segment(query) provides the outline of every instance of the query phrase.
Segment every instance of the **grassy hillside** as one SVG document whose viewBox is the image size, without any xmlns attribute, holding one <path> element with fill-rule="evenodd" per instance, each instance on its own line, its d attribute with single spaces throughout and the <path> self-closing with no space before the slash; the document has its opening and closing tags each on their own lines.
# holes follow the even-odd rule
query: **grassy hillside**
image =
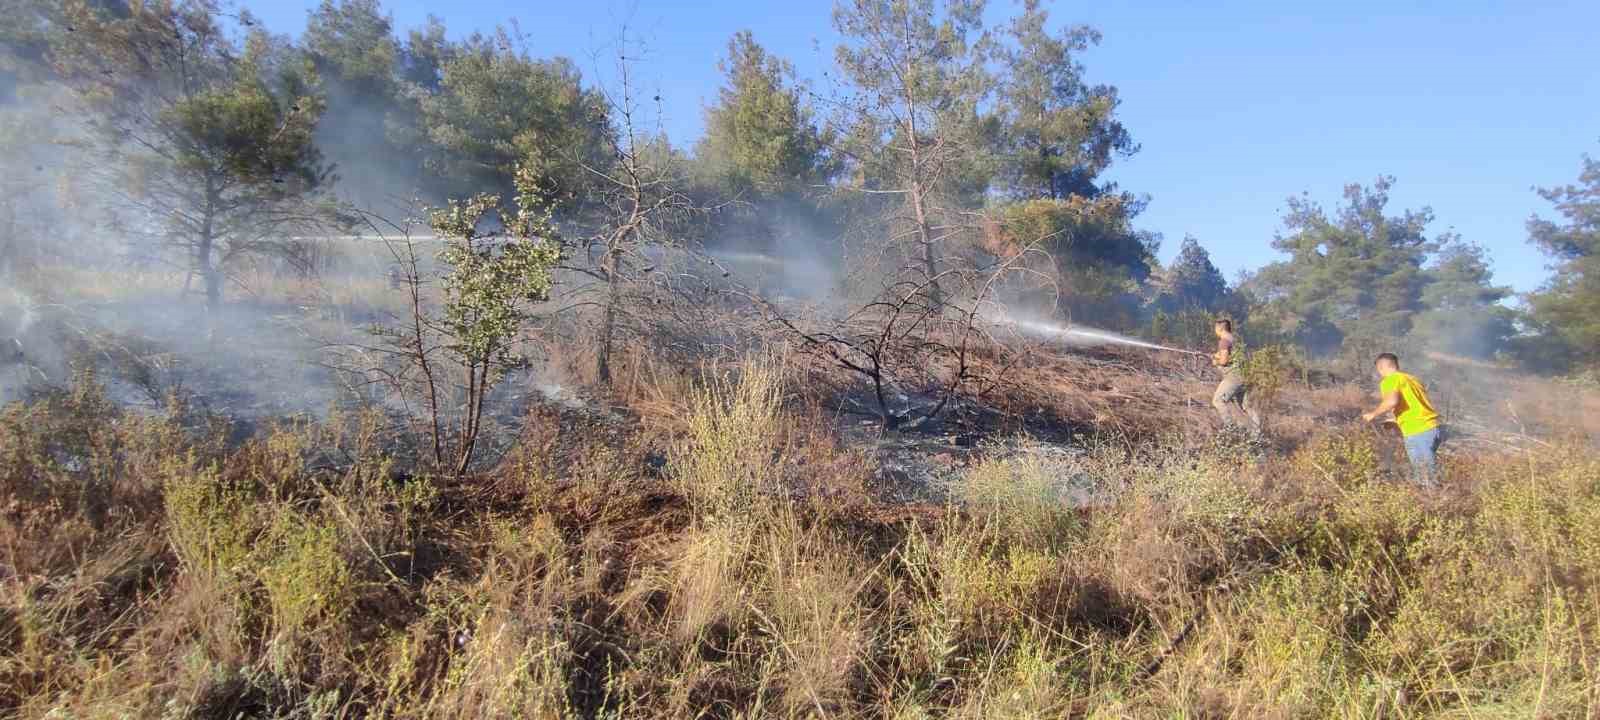
<svg viewBox="0 0 1600 720">
<path fill-rule="evenodd" d="M 1365 392 L 1353 386 L 1285 389 L 1267 447 L 1215 436 L 1205 422 L 1207 384 L 1181 367 L 1068 355 L 1035 364 L 1013 392 L 1079 433 L 1071 452 L 1036 452 L 1045 441 L 989 436 L 953 465 L 943 504 L 886 502 L 873 446 L 847 440 L 836 418 L 792 390 L 818 381 L 792 364 L 755 360 L 707 379 L 644 372 L 612 421 L 583 421 L 555 408 L 531 412 L 518 444 L 492 471 L 450 482 L 397 465 L 381 417 L 357 415 L 265 427 L 241 444 L 180 403 L 154 415 L 119 412 L 86 374 L 68 390 L 4 409 L 0 430 L 0 714 L 25 718 L 232 717 L 697 717 L 1024 718 L 1047 717 L 1600 717 L 1600 463 L 1581 392 L 1522 379 L 1447 457 L 1447 489 L 1424 493 L 1396 479 L 1394 438 L 1348 423 Z M 1508 412 L 1530 429 L 1490 431 Z"/>
</svg>

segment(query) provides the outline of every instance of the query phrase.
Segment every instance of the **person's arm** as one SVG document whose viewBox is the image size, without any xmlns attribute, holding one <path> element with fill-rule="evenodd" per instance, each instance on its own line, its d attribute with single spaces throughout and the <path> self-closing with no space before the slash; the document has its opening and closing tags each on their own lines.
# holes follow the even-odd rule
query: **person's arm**
<svg viewBox="0 0 1600 720">
<path fill-rule="evenodd" d="M 1223 341 L 1219 343 L 1218 350 L 1212 355 L 1212 362 L 1215 367 L 1222 367 L 1228 364 L 1231 357 L 1231 353 L 1232 341 Z"/>
<path fill-rule="evenodd" d="M 1364 422 L 1371 422 L 1381 416 L 1394 410 L 1400 403 L 1401 399 L 1400 392 L 1397 390 L 1386 392 L 1381 394 L 1381 402 L 1377 408 L 1363 416 Z"/>
</svg>

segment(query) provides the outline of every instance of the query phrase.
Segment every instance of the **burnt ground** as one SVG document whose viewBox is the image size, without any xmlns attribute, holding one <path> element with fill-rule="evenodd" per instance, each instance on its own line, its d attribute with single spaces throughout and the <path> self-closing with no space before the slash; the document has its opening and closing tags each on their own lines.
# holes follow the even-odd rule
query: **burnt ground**
<svg viewBox="0 0 1600 720">
<path fill-rule="evenodd" d="M 950 481 L 981 459 L 1029 454 L 1066 467 L 1095 438 L 1137 439 L 1169 435 L 1206 436 L 1216 431 L 1208 400 L 1215 377 L 1185 356 L 1140 349 L 1036 346 L 1027 349 L 1006 380 L 978 397 L 958 396 L 935 418 L 883 426 L 866 383 L 817 366 L 799 371 L 827 376 L 811 399 L 842 445 L 868 457 L 873 468 L 872 494 L 891 503 L 942 503 Z M 233 304 L 214 314 L 168 302 L 81 305 L 47 313 L 25 340 L 51 383 L 61 384 L 76 366 L 90 364 L 114 401 L 135 412 L 155 412 L 176 396 L 198 416 L 224 421 L 237 442 L 273 422 L 325 418 L 332 412 L 378 408 L 390 419 L 393 451 L 405 465 L 411 412 L 323 360 L 332 335 L 341 328 L 345 339 L 362 337 L 347 318 L 326 324 L 294 307 Z M 622 402 L 528 368 L 512 371 L 491 398 L 479 462 L 484 468 L 512 457 L 519 443 L 550 457 L 568 457 L 572 449 L 598 441 L 620 448 L 640 441 L 642 418 Z M 898 416 L 916 418 L 938 401 L 937 388 L 894 390 L 890 409 Z M 646 472 L 659 472 L 666 459 L 657 448 L 632 449 Z M 1078 498 L 1089 492 L 1068 480 L 1062 491 Z"/>
</svg>

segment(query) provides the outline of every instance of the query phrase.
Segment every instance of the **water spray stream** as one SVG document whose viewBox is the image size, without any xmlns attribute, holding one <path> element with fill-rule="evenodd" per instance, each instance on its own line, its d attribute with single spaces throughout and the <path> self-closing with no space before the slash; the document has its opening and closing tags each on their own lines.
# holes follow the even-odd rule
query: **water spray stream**
<svg viewBox="0 0 1600 720">
<path fill-rule="evenodd" d="M 1035 334 L 1061 338 L 1069 342 L 1092 344 L 1112 344 L 1181 353 L 1191 355 L 1202 356 L 1206 353 L 1161 345 L 1139 340 L 1106 331 L 1081 327 L 1068 327 L 1049 323 L 1011 318 L 1002 318 L 1001 322 L 1014 325 L 1024 330 Z"/>
</svg>

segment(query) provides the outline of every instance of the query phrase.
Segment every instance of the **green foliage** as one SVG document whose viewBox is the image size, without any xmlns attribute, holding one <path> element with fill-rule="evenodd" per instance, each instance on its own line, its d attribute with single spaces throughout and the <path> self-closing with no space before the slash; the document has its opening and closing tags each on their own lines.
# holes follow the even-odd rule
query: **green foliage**
<svg viewBox="0 0 1600 720">
<path fill-rule="evenodd" d="M 1514 330 L 1515 312 L 1498 304 L 1511 294 L 1508 289 L 1494 285 L 1482 249 L 1448 233 L 1428 237 L 1426 230 L 1433 214 L 1426 208 L 1396 216 L 1385 215 L 1392 178 L 1382 177 L 1371 187 L 1347 185 L 1344 203 L 1332 218 L 1318 205 L 1302 198 L 1292 198 L 1283 223 L 1290 232 L 1275 239 L 1273 246 L 1291 257 L 1263 268 L 1247 285 L 1258 306 L 1249 313 L 1258 327 L 1268 323 L 1273 334 L 1285 333 L 1313 354 L 1367 355 L 1400 349 L 1402 337 L 1427 350 L 1487 359 L 1503 349 Z M 1352 359 L 1347 370 L 1361 375 L 1366 369 Z"/>
<path fill-rule="evenodd" d="M 767 52 L 747 30 L 730 39 L 726 56 L 718 64 L 725 77 L 716 102 L 705 110 L 706 133 L 695 147 L 692 176 L 697 190 L 711 206 L 726 198 L 739 200 L 711 216 L 712 241 L 728 237 L 740 247 L 758 247 L 762 242 L 783 243 L 791 247 L 809 247 L 824 254 L 818 239 L 837 235 L 834 207 L 825 207 L 828 188 L 841 166 L 828 147 L 835 141 L 834 132 L 821 126 L 790 63 Z"/>
<path fill-rule="evenodd" d="M 847 0 L 834 6 L 833 23 L 841 38 L 834 59 L 853 94 L 839 118 L 841 154 L 852 159 L 847 188 L 865 193 L 860 205 L 867 222 L 858 232 L 877 251 L 895 250 L 904 260 L 891 267 L 914 267 L 932 304 L 943 304 L 943 284 L 938 279 L 953 260 L 949 249 L 956 238 L 974 239 L 978 228 L 972 214 L 962 212 L 982 203 L 994 169 L 988 159 L 997 125 L 984 108 L 994 86 L 979 47 L 987 43 L 980 0 L 924 0 L 917 2 L 889 2 L 885 0 Z"/>
<path fill-rule="evenodd" d="M 498 196 L 483 193 L 429 212 L 429 223 L 444 242 L 438 257 L 444 269 L 440 282 L 442 319 L 435 320 L 420 302 L 422 279 L 414 260 L 406 270 L 411 274 L 413 299 L 409 328 L 377 327 L 373 332 L 385 338 L 410 367 L 403 372 L 420 374 L 435 462 L 444 463 L 448 445 L 456 476 L 468 471 L 482 427 L 485 400 L 509 364 L 517 362 L 510 349 L 528 317 L 528 304 L 548 299 L 554 267 L 562 258 L 563 246 L 533 169 L 525 167 L 516 172 L 517 207 L 514 211 L 502 207 Z M 450 407 L 445 380 L 447 369 L 462 372 L 457 407 Z M 433 356 L 435 347 L 444 347 L 455 366 L 441 365 Z M 480 231 L 492 214 L 504 231 L 487 235 Z M 452 438 L 447 439 L 444 425 L 452 416 L 458 423 Z M 418 390 L 402 383 L 398 387 L 403 393 Z M 407 245 L 407 256 L 414 258 L 415 247 Z"/>
<path fill-rule="evenodd" d="M 436 178 L 423 178 L 424 153 L 417 150 L 426 145 L 417 98 L 429 91 L 413 87 L 403 75 L 415 55 L 393 35 L 393 24 L 378 0 L 324 0 L 310 13 L 301 45 L 323 82 L 328 108 L 316 126 L 316 142 L 339 171 L 338 196 L 369 208 L 386 208 L 398 198 L 437 198 L 443 190 Z M 424 70 L 416 78 L 424 81 Z"/>
<path fill-rule="evenodd" d="M 1483 250 L 1447 232 L 1430 238 L 1425 231 L 1433 216 L 1427 208 L 1395 216 L 1385 215 L 1392 178 L 1382 177 L 1371 187 L 1347 185 L 1344 203 L 1332 218 L 1319 206 L 1303 198 L 1292 198 L 1283 223 L 1290 231 L 1274 240 L 1273 247 L 1290 255 L 1290 259 L 1267 266 L 1246 283 L 1244 303 L 1253 326 L 1275 336 L 1286 335 L 1313 354 L 1348 356 L 1346 371 L 1360 376 L 1373 354 L 1412 345 L 1431 351 L 1487 359 L 1506 349 L 1515 327 L 1516 312 L 1499 304 L 1511 294 L 1508 289 L 1494 285 Z"/>
<path fill-rule="evenodd" d="M 1259 294 L 1292 314 L 1299 342 L 1315 353 L 1329 352 L 1346 334 L 1403 335 L 1411 329 L 1413 318 L 1422 308 L 1422 294 L 1428 280 L 1423 266 L 1428 254 L 1438 247 L 1437 241 L 1426 236 L 1426 226 L 1432 219 L 1431 210 L 1408 211 L 1398 216 L 1384 215 L 1394 179 L 1381 176 L 1370 188 L 1355 184 L 1345 187 L 1344 203 L 1332 218 L 1319 205 L 1305 198 L 1291 198 L 1283 223 L 1289 232 L 1274 239 L 1273 248 L 1290 255 L 1289 259 L 1263 268 L 1255 279 Z"/>
<path fill-rule="evenodd" d="M 1156 249 L 1156 238 L 1133 230 L 1129 224 L 1131 199 L 1122 195 L 1104 195 L 1093 198 L 1073 194 L 1063 199 L 1034 199 L 1005 204 L 997 209 L 1001 232 L 998 252 L 1010 255 L 1030 246 L 1045 249 L 1054 261 L 1058 307 L 1071 318 L 1101 327 L 1128 328 L 1134 326 L 1140 303 L 1138 296 L 1139 283 L 1149 276 Z"/>
<path fill-rule="evenodd" d="M 329 80 L 338 82 L 363 99 L 381 101 L 387 100 L 393 91 L 395 80 L 394 73 L 400 50 L 393 36 L 391 20 L 383 14 L 379 0 L 322 0 L 321 4 L 311 12 L 303 39 L 306 51 L 314 60 L 320 73 Z"/>
<path fill-rule="evenodd" d="M 435 232 L 448 239 L 438 258 L 450 269 L 443 279 L 443 314 L 453 346 L 467 364 L 509 361 L 504 354 L 526 318 L 526 303 L 547 300 L 551 288 L 553 267 L 561 258 L 561 245 L 548 209 L 543 207 L 533 173 L 525 169 L 518 173 L 519 206 L 514 215 L 500 212 L 498 198 L 483 193 L 464 202 L 451 201 L 448 207 L 431 212 L 429 220 Z M 490 213 L 496 213 L 510 235 L 509 240 L 480 237 L 477 229 Z"/>
<path fill-rule="evenodd" d="M 1101 41 L 1100 32 L 1085 26 L 1065 27 L 1053 34 L 1048 27 L 1049 15 L 1039 0 L 1030 0 L 1002 34 L 1010 42 L 997 45 L 995 61 L 1005 69 L 999 76 L 996 98 L 1003 121 L 1004 152 L 1017 159 L 1003 165 L 999 181 L 1013 197 L 1061 199 L 1073 195 L 1096 197 L 1103 191 L 1094 182 L 1116 157 L 1128 157 L 1139 149 L 1115 114 L 1120 101 L 1115 88 L 1107 85 L 1089 86 L 1083 79 L 1084 69 L 1075 57 Z"/>
<path fill-rule="evenodd" d="M 1091 242 L 1083 242 L 1081 236 L 1091 235 L 1097 225 L 1117 225 L 1125 218 L 1123 198 L 1112 196 L 1091 199 L 1080 195 L 1061 200 L 1037 199 L 1007 204 L 1000 211 L 1001 223 L 1011 244 L 1020 246 L 1040 242 L 1061 247 L 1085 260 L 1127 260 L 1115 250 L 1123 250 L 1122 255 L 1131 255 L 1141 260 L 1148 259 L 1141 254 L 1146 248 L 1110 248 Z"/>
<path fill-rule="evenodd" d="M 1258 407 L 1265 409 L 1275 401 L 1281 392 L 1290 382 L 1298 365 L 1291 350 L 1281 345 L 1267 345 L 1253 348 L 1249 350 L 1242 364 L 1242 369 L 1249 391 Z"/>
<path fill-rule="evenodd" d="M 451 195 L 460 196 L 491 188 L 506 195 L 520 192 L 518 174 L 528 173 L 536 183 L 540 200 L 564 210 L 582 208 L 596 172 L 609 169 L 607 136 L 610 132 L 605 101 L 596 90 L 583 88 L 578 68 L 568 59 L 533 59 L 504 28 L 491 36 L 475 34 L 453 49 L 441 69 L 438 92 L 424 94 L 420 100 L 423 124 L 430 140 L 428 167 L 451 179 Z"/>
<path fill-rule="evenodd" d="M 257 574 L 266 591 L 271 608 L 273 631 L 279 635 L 292 637 L 322 624 L 335 624 L 342 621 L 354 598 L 350 571 L 341 553 L 339 529 L 329 520 L 285 511 L 265 531 L 255 551 L 260 564 Z"/>
<path fill-rule="evenodd" d="M 161 109 L 161 121 L 171 127 L 185 150 L 172 159 L 178 170 L 196 177 L 218 177 L 253 185 L 262 199 L 287 197 L 297 187 L 311 187 L 321 180 L 311 137 L 316 117 L 321 113 L 321 101 L 315 97 L 293 98 L 296 110 L 283 107 L 259 79 L 256 67 L 248 63 L 239 69 L 234 84 L 193 93 Z M 302 119 L 296 122 L 294 116 L 302 113 Z"/>
<path fill-rule="evenodd" d="M 1204 348 L 1215 345 L 1214 325 L 1216 314 L 1205 310 L 1191 309 L 1173 312 L 1158 307 L 1150 314 L 1145 333 L 1148 337 L 1160 343 L 1185 348 Z M 1246 337 L 1251 337 L 1249 333 L 1244 333 Z"/>
<path fill-rule="evenodd" d="M 1209 254 L 1193 236 L 1186 236 L 1175 259 L 1154 281 L 1159 293 L 1154 300 L 1155 306 L 1163 311 L 1180 313 L 1188 311 L 1214 312 L 1222 308 L 1228 297 L 1228 285 L 1222 274 L 1212 262 Z"/>
<path fill-rule="evenodd" d="M 1352 488 L 1364 485 L 1375 479 L 1379 471 L 1378 452 L 1373 434 L 1365 430 L 1348 430 L 1320 436 L 1296 452 L 1291 461 L 1295 467 L 1313 477 L 1321 478 L 1341 487 Z"/>
<path fill-rule="evenodd" d="M 1493 285 L 1488 259 L 1480 246 L 1460 242 L 1447 242 L 1428 269 L 1429 281 L 1424 290 L 1422 300 L 1426 310 L 1416 316 L 1412 332 L 1418 343 L 1429 350 L 1478 359 L 1490 359 L 1506 350 L 1508 340 L 1515 332 L 1516 312 L 1499 303 L 1512 295 L 1509 288 Z"/>
<path fill-rule="evenodd" d="M 726 57 L 718 63 L 725 77 L 717 103 L 706 109 L 706 132 L 696 149 L 696 156 L 723 191 L 733 196 L 751 197 L 798 196 L 814 193 L 835 171 L 824 149 L 829 139 L 818 126 L 814 113 L 795 85 L 793 65 L 768 53 L 747 30 L 730 39 Z"/>
<path fill-rule="evenodd" d="M 218 585 L 231 588 L 248 575 L 251 550 L 260 527 L 255 513 L 258 490 L 249 480 L 223 474 L 215 465 L 190 473 L 185 473 L 169 479 L 165 487 L 166 514 L 171 545 L 187 571 Z"/>
<path fill-rule="evenodd" d="M 1136 231 L 1130 223 L 1144 203 L 1129 193 L 1119 193 L 1098 178 L 1116 158 L 1132 156 L 1139 148 L 1116 115 L 1120 101 L 1113 86 L 1087 84 L 1079 56 L 1100 41 L 1100 33 L 1086 26 L 1050 27 L 1050 14 L 1038 0 L 1030 0 L 1008 25 L 978 42 L 993 74 L 992 118 L 984 118 L 970 135 L 990 151 L 984 173 L 994 179 L 992 190 L 1014 202 L 1000 207 L 1011 248 L 1044 239 L 1042 248 L 1055 258 L 1061 313 L 1100 326 L 1130 329 L 1137 323 L 1137 284 L 1145 281 L 1153 267 L 1157 236 Z"/>
<path fill-rule="evenodd" d="M 340 218 L 322 196 L 330 176 L 312 136 L 324 109 L 314 69 L 289 57 L 276 41 L 261 31 L 249 35 L 242 46 L 230 38 L 214 1 L 201 0 L 133 5 L 126 14 L 105 13 L 86 0 L 68 0 L 61 21 L 74 31 L 55 35 L 52 53 L 62 78 L 88 106 L 90 124 L 108 161 L 95 165 L 94 178 L 103 191 L 135 208 L 134 228 L 147 227 L 150 217 L 165 225 L 147 241 L 154 245 L 184 249 L 180 262 L 204 282 L 208 305 L 220 302 L 225 268 L 253 255 L 287 251 L 288 245 L 272 239 L 338 222 Z"/>
<path fill-rule="evenodd" d="M 1542 197 L 1554 204 L 1565 220 L 1565 225 L 1534 217 L 1528 224 L 1529 240 L 1553 259 L 1555 273 L 1546 286 L 1529 297 L 1530 316 L 1541 341 L 1532 351 L 1540 357 L 1532 359 L 1559 367 L 1562 361 L 1591 369 L 1600 367 L 1600 160 L 1585 156 L 1578 183 L 1539 191 Z"/>
</svg>

